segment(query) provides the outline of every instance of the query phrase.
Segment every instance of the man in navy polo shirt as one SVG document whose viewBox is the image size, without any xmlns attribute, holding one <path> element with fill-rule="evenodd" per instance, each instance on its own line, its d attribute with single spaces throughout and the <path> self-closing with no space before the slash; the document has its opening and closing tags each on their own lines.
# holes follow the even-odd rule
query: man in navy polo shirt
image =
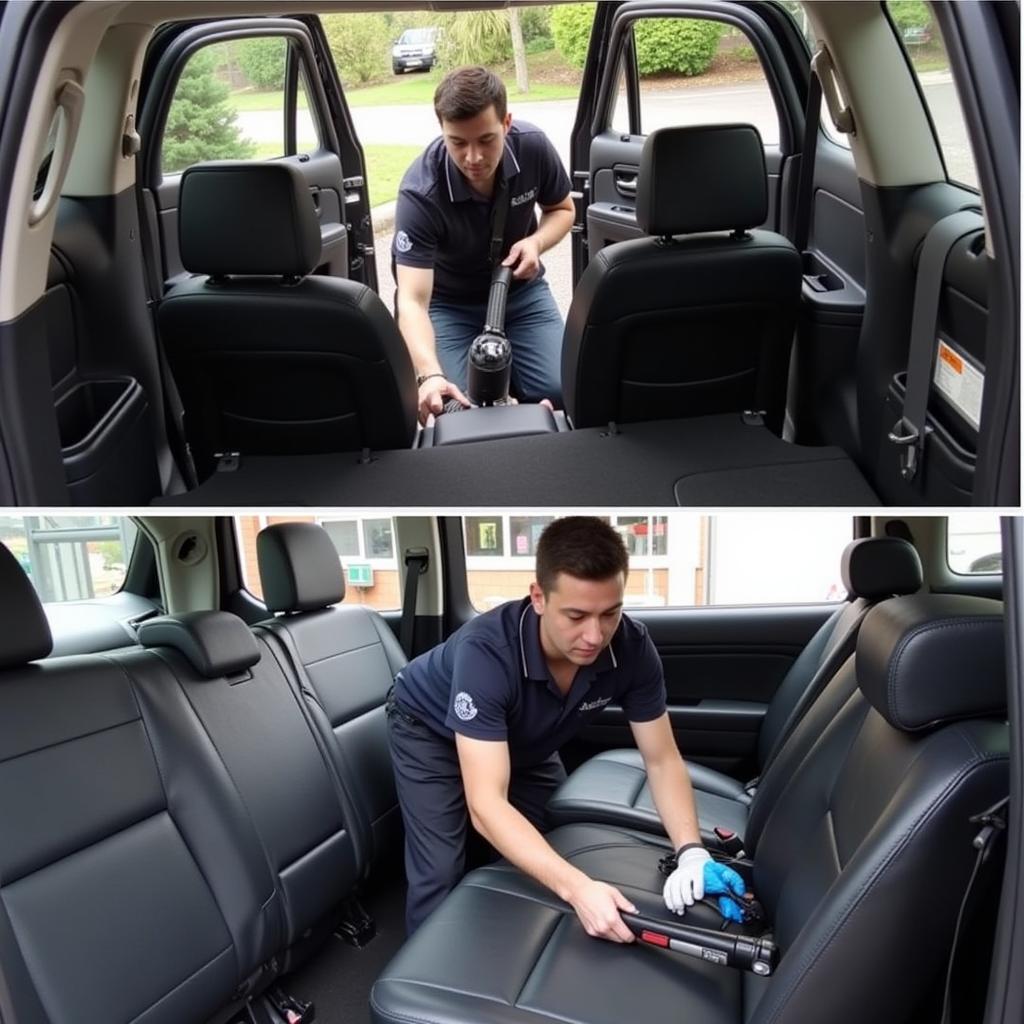
<svg viewBox="0 0 1024 1024">
<path fill-rule="evenodd" d="M 557 749 L 611 703 L 622 706 L 644 762 L 656 807 L 677 852 L 678 866 L 665 884 L 665 905 L 678 914 L 706 893 L 722 895 L 722 913 L 740 919 L 740 908 L 727 897 L 743 894 L 743 881 L 733 870 L 711 860 L 701 842 L 691 783 L 670 728 L 661 661 L 644 627 L 621 613 L 629 559 L 621 538 L 607 522 L 591 517 L 566 517 L 548 525 L 537 544 L 536 577 L 527 598 L 499 606 L 464 625 L 445 642 L 410 662 L 398 675 L 388 702 L 388 735 L 406 834 L 407 928 L 412 933 L 460 879 L 464 871 L 467 818 L 498 852 L 571 904 L 589 935 L 625 943 L 634 939 L 618 912 L 636 910 L 615 886 L 590 878 L 555 852 L 543 837 L 546 802 L 566 776 Z"/>
<path fill-rule="evenodd" d="M 483 329 L 491 275 L 497 261 L 513 268 L 506 313 L 506 333 L 513 347 L 512 387 L 522 400 L 561 403 L 560 367 L 563 321 L 543 275 L 540 255 L 567 235 L 575 218 L 569 179 L 553 146 L 539 129 L 524 122 L 513 124 L 503 82 L 483 67 L 467 67 L 448 73 L 435 91 L 434 106 L 442 133 L 409 168 L 400 184 L 392 249 L 397 287 L 396 306 L 398 325 L 409 349 L 417 377 L 420 420 L 442 413 L 444 402 L 451 396 L 466 404 L 467 351 L 474 337 Z M 499 207 L 505 207 L 505 223 L 500 250 L 492 243 L 500 226 Z M 534 207 L 543 211 L 538 224 Z"/>
</svg>

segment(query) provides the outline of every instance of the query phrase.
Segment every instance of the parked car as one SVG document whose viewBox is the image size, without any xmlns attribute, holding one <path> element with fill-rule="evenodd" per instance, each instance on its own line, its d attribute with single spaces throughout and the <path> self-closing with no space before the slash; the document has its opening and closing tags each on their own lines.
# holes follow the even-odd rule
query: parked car
<svg viewBox="0 0 1024 1024">
<path fill-rule="evenodd" d="M 429 71 L 437 62 L 436 49 L 440 30 L 436 27 L 407 28 L 395 42 L 392 48 L 392 66 L 394 75 L 413 70 Z"/>
</svg>

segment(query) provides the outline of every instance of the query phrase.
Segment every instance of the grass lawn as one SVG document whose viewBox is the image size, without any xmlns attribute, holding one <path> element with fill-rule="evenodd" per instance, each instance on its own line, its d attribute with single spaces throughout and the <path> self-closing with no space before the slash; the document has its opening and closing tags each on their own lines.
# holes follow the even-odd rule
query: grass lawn
<svg viewBox="0 0 1024 1024">
<path fill-rule="evenodd" d="M 371 208 L 395 200 L 401 179 L 409 165 L 422 152 L 422 147 L 411 145 L 389 145 L 382 144 L 364 146 L 369 186 L 369 198 Z M 281 155 L 282 146 L 271 143 L 258 144 L 253 158 L 260 159 L 271 159 Z"/>
</svg>

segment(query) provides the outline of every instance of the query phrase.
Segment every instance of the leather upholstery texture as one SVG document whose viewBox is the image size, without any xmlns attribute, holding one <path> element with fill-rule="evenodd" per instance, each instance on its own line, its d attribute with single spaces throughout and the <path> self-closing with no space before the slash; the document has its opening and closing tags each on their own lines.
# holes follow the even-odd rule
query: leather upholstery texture
<svg viewBox="0 0 1024 1024">
<path fill-rule="evenodd" d="M 345 594 L 345 581 L 337 551 L 323 527 L 313 523 L 277 523 L 257 534 L 257 556 L 264 601 L 269 611 L 290 613 L 317 610 L 342 602 Z"/>
<path fill-rule="evenodd" d="M 226 612 L 202 611 L 173 616 L 161 616 L 142 623 L 138 630 L 138 640 L 143 647 L 169 647 L 178 651 L 200 675 L 210 678 L 235 674 L 254 665 L 260 658 L 260 652 L 252 633 L 238 617 Z"/>
<path fill-rule="evenodd" d="M 919 556 L 912 544 L 900 538 L 890 537 L 873 537 L 852 541 L 844 550 L 841 560 L 841 574 L 844 584 L 851 595 L 876 600 L 898 595 L 913 594 L 923 586 L 923 574 Z"/>
<path fill-rule="evenodd" d="M 0 544 L 0 609 L 2 609 L 4 626 L 0 643 L 0 669 L 24 664 L 48 656 L 52 649 L 51 633 L 36 590 L 13 554 L 5 545 Z"/>
</svg>

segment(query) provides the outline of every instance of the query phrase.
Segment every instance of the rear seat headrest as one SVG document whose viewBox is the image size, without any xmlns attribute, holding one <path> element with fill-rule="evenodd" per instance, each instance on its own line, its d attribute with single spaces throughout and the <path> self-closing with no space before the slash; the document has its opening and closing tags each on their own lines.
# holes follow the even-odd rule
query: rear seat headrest
<svg viewBox="0 0 1024 1024">
<path fill-rule="evenodd" d="M 0 611 L 3 617 L 2 639 L 0 643 L 0 669 L 18 667 L 48 656 L 52 650 L 52 638 L 48 622 L 34 587 L 13 553 L 0 543 Z"/>
<path fill-rule="evenodd" d="M 233 274 L 305 276 L 315 268 L 321 257 L 321 234 L 309 188 L 297 168 L 282 162 L 215 161 L 191 166 L 181 176 L 179 204 L 179 237 L 181 262 L 188 271 L 216 276 Z"/>
<path fill-rule="evenodd" d="M 855 660 L 858 684 L 865 697 L 894 727 L 910 733 L 947 721 L 986 715 L 1004 715 L 1007 703 L 1002 602 L 977 597 L 929 594 L 894 598 L 878 604 L 867 613 L 859 633 Z"/>
<path fill-rule="evenodd" d="M 148 620 L 139 627 L 138 638 L 143 648 L 171 647 L 185 657 L 199 674 L 207 678 L 216 678 L 232 675 L 249 668 L 260 660 L 260 651 L 252 632 L 244 622 L 234 614 L 220 611 L 200 611 L 174 616 L 164 616 Z"/>
<path fill-rule="evenodd" d="M 344 576 L 337 551 L 327 532 L 315 523 L 273 523 L 257 535 L 257 556 L 265 603 L 271 612 L 294 612 L 316 610 L 341 602 L 345 594 Z"/>
<path fill-rule="evenodd" d="M 725 124 L 712 126 L 672 127 L 655 130 L 646 137 L 641 156 L 636 199 L 636 221 L 645 234 L 663 236 L 705 231 L 741 230 L 758 226 L 766 221 L 768 210 L 767 174 L 762 141 L 755 127 L 745 124 Z"/>
<path fill-rule="evenodd" d="M 873 600 L 916 593 L 924 583 L 920 559 L 914 546 L 901 538 L 889 537 L 857 539 L 846 546 L 842 556 L 841 573 L 843 582 L 850 596 Z"/>
</svg>

